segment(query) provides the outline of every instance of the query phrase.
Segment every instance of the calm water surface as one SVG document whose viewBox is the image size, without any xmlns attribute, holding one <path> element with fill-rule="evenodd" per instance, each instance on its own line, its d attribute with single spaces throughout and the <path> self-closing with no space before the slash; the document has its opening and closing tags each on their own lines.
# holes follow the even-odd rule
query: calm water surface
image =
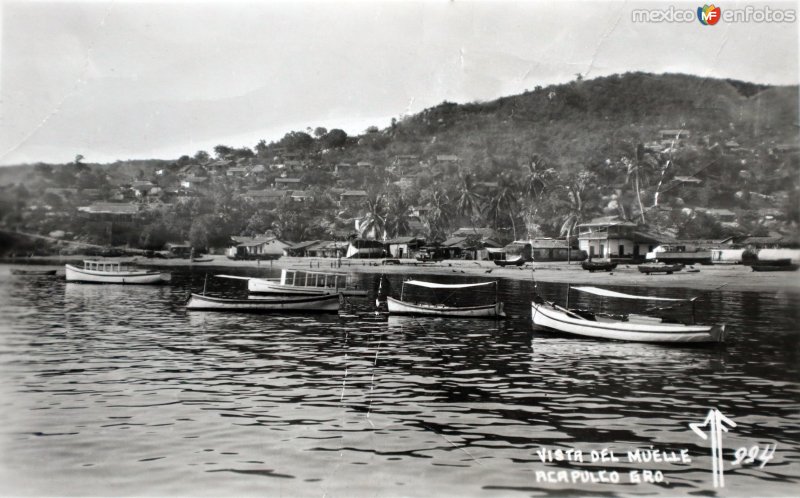
<svg viewBox="0 0 800 498">
<path fill-rule="evenodd" d="M 339 315 L 287 316 L 186 312 L 182 307 L 190 290 L 203 288 L 204 273 L 176 272 L 169 287 L 66 284 L 62 278 L 10 275 L 8 266 L 0 266 L 0 490 L 1 494 L 66 495 L 463 496 L 630 495 L 783 496 L 800 494 L 800 384 L 799 343 L 800 295 L 788 292 L 711 292 L 698 305 L 699 318 L 728 323 L 729 341 L 725 347 L 688 348 L 575 339 L 533 329 L 530 322 L 531 281 L 501 281 L 500 292 L 511 318 L 504 321 L 376 317 L 370 310 L 374 299 L 352 300 L 353 307 Z M 689 428 L 689 423 L 702 422 L 710 408 L 717 408 L 737 425 L 723 435 L 724 489 L 713 488 L 710 446 Z M 620 483 L 546 483 L 543 471 L 617 471 Z M 628 463 L 627 450 L 688 450 L 692 463 Z M 776 447 L 772 461 L 733 465 L 737 447 Z M 537 451 L 582 449 L 585 462 L 543 462 Z M 208 292 L 242 296 L 243 282 L 208 279 Z M 662 472 L 663 483 L 631 483 L 630 470 Z M 539 284 L 539 292 L 564 302 L 565 286 Z M 613 450 L 619 461 L 591 462 L 590 451 Z M 679 289 L 647 290 L 660 296 L 689 297 L 699 293 Z M 579 305 L 601 306 L 601 300 L 571 293 Z M 375 291 L 377 276 L 360 274 L 360 284 Z M 476 281 L 455 277 L 431 277 L 443 282 Z M 392 277 L 394 292 L 399 292 L 400 278 Z M 477 302 L 491 295 L 470 294 Z"/>
</svg>

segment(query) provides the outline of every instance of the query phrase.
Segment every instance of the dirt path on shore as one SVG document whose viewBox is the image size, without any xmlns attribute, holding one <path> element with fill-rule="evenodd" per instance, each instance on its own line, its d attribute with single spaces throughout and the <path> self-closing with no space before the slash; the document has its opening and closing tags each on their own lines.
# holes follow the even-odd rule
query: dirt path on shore
<svg viewBox="0 0 800 498">
<path fill-rule="evenodd" d="M 568 264 L 563 262 L 529 263 L 522 267 L 511 267 L 501 268 L 488 261 L 447 260 L 442 262 L 421 264 L 413 260 L 403 260 L 401 265 L 380 265 L 380 260 L 341 260 L 341 267 L 336 259 L 284 257 L 274 261 L 247 261 L 231 260 L 224 256 L 215 255 L 212 262 L 198 263 L 185 259 L 150 259 L 141 257 L 129 258 L 105 258 L 111 260 L 133 261 L 141 265 L 161 267 L 229 268 L 278 269 L 287 268 L 326 271 L 399 274 L 411 276 L 428 275 L 458 275 L 529 280 L 534 277 L 537 281 L 576 284 L 657 287 L 676 287 L 703 290 L 722 288 L 726 290 L 768 292 L 800 292 L 800 272 L 754 272 L 748 267 L 740 265 L 694 265 L 695 272 L 684 271 L 668 275 L 662 274 L 646 275 L 638 272 L 636 265 L 619 265 L 612 273 L 600 272 L 590 273 L 582 269 L 579 264 Z M 60 265 L 79 262 L 87 257 L 79 256 L 38 257 L 4 261 L 11 264 L 31 264 Z"/>
</svg>

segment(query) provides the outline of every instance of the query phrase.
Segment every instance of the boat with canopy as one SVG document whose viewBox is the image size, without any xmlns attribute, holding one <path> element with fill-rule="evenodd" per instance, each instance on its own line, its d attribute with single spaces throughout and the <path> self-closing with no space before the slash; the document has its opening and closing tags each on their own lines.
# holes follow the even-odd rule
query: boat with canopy
<svg viewBox="0 0 800 498">
<path fill-rule="evenodd" d="M 536 325 L 561 332 L 576 335 L 595 338 L 627 341 L 665 343 L 691 343 L 724 342 L 725 324 L 707 325 L 694 323 L 694 304 L 697 298 L 683 299 L 633 295 L 595 287 L 572 287 L 573 290 L 609 298 L 635 300 L 660 301 L 674 302 L 678 305 L 690 303 L 692 307 L 692 323 L 682 323 L 676 320 L 647 315 L 632 314 L 622 315 L 613 315 L 569 308 L 569 288 L 566 307 L 562 307 L 552 302 L 548 302 L 536 295 L 532 304 L 532 321 Z"/>
<path fill-rule="evenodd" d="M 171 274 L 137 268 L 128 264 L 116 261 L 105 261 L 83 260 L 83 269 L 66 263 L 66 282 L 125 284 L 158 284 L 170 281 Z"/>
<path fill-rule="evenodd" d="M 271 279 L 228 275 L 215 275 L 221 278 L 248 280 L 248 290 L 253 293 L 280 295 L 318 296 L 323 295 L 342 294 L 348 296 L 367 296 L 367 289 L 360 289 L 353 285 L 347 273 L 329 272 L 316 272 L 299 270 L 283 269 L 280 278 Z"/>
<path fill-rule="evenodd" d="M 503 303 L 497 300 L 497 281 L 461 284 L 445 284 L 416 280 L 405 280 L 402 287 L 400 299 L 396 299 L 390 296 L 386 297 L 389 314 L 401 314 L 458 317 L 505 317 L 503 310 Z M 474 289 L 493 285 L 495 289 L 495 302 L 487 305 L 471 306 L 449 306 L 444 304 L 455 292 L 466 289 Z M 431 290 L 432 294 L 436 297 L 436 291 L 451 291 L 442 299 L 435 299 L 439 303 L 418 303 L 404 300 L 405 294 L 405 289 L 407 285 Z"/>
</svg>

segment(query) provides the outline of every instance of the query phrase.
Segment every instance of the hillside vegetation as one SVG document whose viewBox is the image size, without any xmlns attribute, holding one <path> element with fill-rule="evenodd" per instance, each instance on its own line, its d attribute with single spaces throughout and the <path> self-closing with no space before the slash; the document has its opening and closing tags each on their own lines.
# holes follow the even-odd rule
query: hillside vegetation
<svg viewBox="0 0 800 498">
<path fill-rule="evenodd" d="M 280 141 L 256 143 L 252 149 L 219 145 L 212 151 L 190 152 L 174 161 L 144 160 L 92 165 L 79 160 L 67 165 L 30 165 L 0 170 L 0 184 L 6 184 L 0 210 L 4 227 L 35 233 L 58 231 L 80 241 L 158 248 L 169 240 L 189 240 L 197 247 L 226 245 L 231 235 L 273 234 L 286 240 L 341 239 L 351 235 L 390 237 L 414 234 L 441 241 L 458 227 L 491 227 L 502 242 L 524 237 L 557 236 L 594 217 L 613 214 L 676 236 L 709 238 L 730 234 L 759 234 L 794 231 L 800 221 L 798 138 L 798 88 L 769 86 L 683 75 L 631 73 L 544 87 L 488 102 L 460 104 L 447 102 L 395 121 L 386 129 L 369 128 L 362 136 L 350 137 L 340 130 L 312 129 L 289 132 Z M 109 229 L 109 220 L 82 215 L 76 208 L 100 201 L 138 203 L 138 213 Z M 253 193 L 275 189 L 280 177 L 300 180 L 284 197 L 256 198 Z M 151 181 L 154 188 L 135 195 L 135 182 Z M 186 178 L 208 178 L 202 186 L 186 183 Z M 735 215 L 735 221 L 714 216 L 724 210 Z"/>
</svg>

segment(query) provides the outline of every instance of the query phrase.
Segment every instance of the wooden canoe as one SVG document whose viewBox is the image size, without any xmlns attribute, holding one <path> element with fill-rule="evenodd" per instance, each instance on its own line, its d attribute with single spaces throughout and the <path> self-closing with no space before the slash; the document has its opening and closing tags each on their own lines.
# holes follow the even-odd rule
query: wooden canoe
<svg viewBox="0 0 800 498">
<path fill-rule="evenodd" d="M 235 299 L 207 296 L 193 293 L 186 305 L 186 310 L 209 311 L 223 311 L 268 313 L 273 312 L 277 313 L 286 312 L 337 312 L 339 308 L 340 295 L 329 295 L 305 297 L 245 299 Z"/>
</svg>

